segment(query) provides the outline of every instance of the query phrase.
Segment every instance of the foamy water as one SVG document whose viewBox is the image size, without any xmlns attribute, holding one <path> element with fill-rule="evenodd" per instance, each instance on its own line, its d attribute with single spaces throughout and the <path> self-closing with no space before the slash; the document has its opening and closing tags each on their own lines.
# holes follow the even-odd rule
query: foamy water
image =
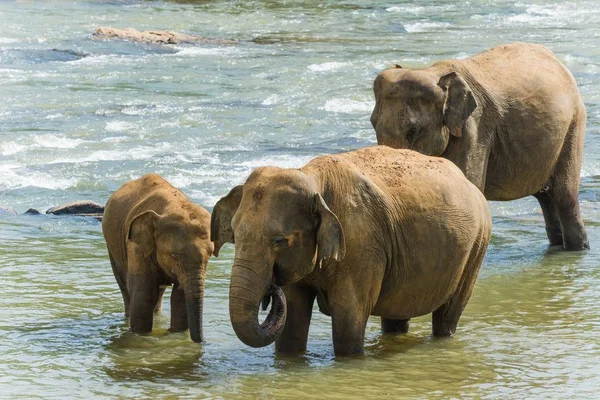
<svg viewBox="0 0 600 400">
<path fill-rule="evenodd" d="M 309 65 L 308 68 L 311 71 L 320 72 L 333 71 L 338 70 L 342 68 L 348 64 L 341 62 L 325 62 L 327 63 Z"/>
<path fill-rule="evenodd" d="M 354 100 L 344 99 L 331 99 L 326 101 L 323 109 L 330 112 L 337 112 L 353 114 L 357 113 L 364 114 L 372 111 L 374 105 L 373 101 L 362 102 Z"/>
</svg>

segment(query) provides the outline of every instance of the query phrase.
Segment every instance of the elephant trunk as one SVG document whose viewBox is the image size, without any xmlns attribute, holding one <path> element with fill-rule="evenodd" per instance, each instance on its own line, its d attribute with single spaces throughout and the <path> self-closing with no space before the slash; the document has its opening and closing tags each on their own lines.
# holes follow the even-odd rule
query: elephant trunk
<svg viewBox="0 0 600 400">
<path fill-rule="evenodd" d="M 235 333 L 242 342 L 251 347 L 264 347 L 274 342 L 281 333 L 285 324 L 287 310 L 285 297 L 281 288 L 272 284 L 272 269 L 268 265 L 249 263 L 247 261 L 241 262 L 236 258 L 232 270 L 229 299 L 230 317 Z M 263 323 L 259 325 L 258 316 L 259 308 L 262 302 L 266 306 L 270 297 L 272 301 L 271 310 Z"/>
<path fill-rule="evenodd" d="M 191 339 L 196 343 L 199 343 L 203 341 L 203 303 L 205 282 L 202 275 L 189 280 L 187 284 L 184 287 L 186 310 L 188 325 Z"/>
</svg>

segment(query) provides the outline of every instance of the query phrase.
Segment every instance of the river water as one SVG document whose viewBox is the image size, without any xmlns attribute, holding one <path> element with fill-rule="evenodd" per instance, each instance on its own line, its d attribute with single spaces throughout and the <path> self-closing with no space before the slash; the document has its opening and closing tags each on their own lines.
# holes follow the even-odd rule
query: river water
<svg viewBox="0 0 600 400">
<path fill-rule="evenodd" d="M 550 47 L 575 75 L 588 108 L 588 125 L 580 199 L 592 250 L 572 253 L 548 248 L 540 208 L 534 199 L 490 203 L 494 221 L 493 238 L 475 290 L 453 339 L 432 339 L 430 316 L 415 319 L 407 336 L 383 336 L 374 317 L 367 326 L 366 356 L 343 361 L 333 359 L 330 320 L 315 310 L 306 355 L 292 359 L 274 356 L 272 346 L 254 350 L 242 344 L 233 333 L 228 316 L 228 281 L 233 256 L 231 244 L 209 263 L 205 304 L 205 345 L 195 345 L 186 334 L 168 334 L 168 301 L 151 337 L 128 333 L 120 294 L 109 264 L 99 222 L 84 218 L 0 214 L 0 398 L 381 398 L 593 398 L 600 388 L 600 38 L 600 9 L 595 1 L 412 1 L 388 2 L 351 0 L 337 1 L 0 1 L 0 199 L 0 207 L 11 208 L 20 214 L 31 207 L 41 210 L 72 200 L 105 201 L 120 185 L 147 172 L 157 172 L 208 209 L 235 184 L 241 183 L 254 167 L 268 164 L 297 168 L 316 155 L 344 151 L 376 143 L 369 119 L 374 102 L 371 85 L 378 71 L 397 62 L 406 67 L 423 67 L 440 58 L 466 57 L 498 44 L 520 40 L 542 43 Z M 159 46 L 93 39 L 92 34 L 97 26 L 167 29 L 218 39 L 235 39 L 237 44 L 169 45 Z"/>
</svg>

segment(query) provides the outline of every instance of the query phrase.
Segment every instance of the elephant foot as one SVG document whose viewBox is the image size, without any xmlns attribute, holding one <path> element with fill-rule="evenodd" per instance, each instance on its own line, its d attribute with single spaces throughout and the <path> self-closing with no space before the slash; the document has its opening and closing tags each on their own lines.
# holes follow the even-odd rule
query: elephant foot
<svg viewBox="0 0 600 400">
<path fill-rule="evenodd" d="M 336 358 L 345 357 L 355 357 L 364 355 L 364 349 L 363 344 L 359 344 L 357 343 L 353 344 L 343 343 L 338 343 L 334 341 L 334 353 Z"/>
<path fill-rule="evenodd" d="M 452 312 L 449 312 L 449 303 L 446 303 L 432 313 L 432 332 L 433 336 L 440 337 L 449 337 L 453 336 L 456 330 L 460 314 L 456 315 L 456 311 Z"/>
<path fill-rule="evenodd" d="M 563 248 L 568 251 L 577 251 L 588 250 L 590 249 L 589 242 L 586 237 L 586 240 L 576 241 L 575 242 L 569 241 L 565 241 L 563 244 Z"/>
<path fill-rule="evenodd" d="M 564 249 L 570 251 L 577 251 L 586 250 L 590 249 L 588 238 L 583 224 L 578 221 L 580 218 L 579 216 L 578 220 L 569 227 L 563 230 L 563 239 L 562 244 Z M 563 224 L 564 227 L 567 224 Z"/>
<path fill-rule="evenodd" d="M 399 334 L 403 334 L 407 333 L 409 329 L 410 319 L 397 320 L 393 319 L 383 318 L 382 316 L 381 321 L 382 332 L 384 333 Z"/>
<path fill-rule="evenodd" d="M 276 354 L 282 356 L 293 356 L 300 355 L 306 352 L 306 341 L 298 341 L 294 342 L 276 343 Z"/>
<path fill-rule="evenodd" d="M 549 237 L 549 246 L 553 247 L 555 246 L 559 246 L 563 247 L 563 241 L 561 236 L 560 239 L 556 238 Z"/>
<path fill-rule="evenodd" d="M 547 221 L 546 224 L 546 231 L 550 246 L 563 246 L 563 234 L 559 224 L 549 225 Z"/>
</svg>

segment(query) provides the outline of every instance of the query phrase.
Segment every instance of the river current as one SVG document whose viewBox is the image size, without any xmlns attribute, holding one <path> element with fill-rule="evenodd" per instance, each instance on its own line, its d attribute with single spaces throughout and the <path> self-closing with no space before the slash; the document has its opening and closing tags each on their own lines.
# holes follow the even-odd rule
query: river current
<svg viewBox="0 0 600 400">
<path fill-rule="evenodd" d="M 600 388 L 600 59 L 600 8 L 595 1 L 370 1 L 59 1 L 0 1 L 0 189 L 0 207 L 12 209 L 18 214 L 0 213 L 0 398 L 370 398 L 594 398 Z M 169 303 L 157 318 L 152 336 L 129 334 L 121 297 L 110 266 L 99 222 L 89 218 L 21 215 L 29 208 L 45 209 L 71 200 L 93 200 L 103 204 L 120 185 L 147 172 L 157 172 L 209 210 L 234 185 L 243 182 L 255 166 L 300 167 L 315 155 L 345 151 L 375 144 L 376 138 L 368 118 L 373 107 L 372 81 L 379 71 L 396 63 L 406 67 L 424 67 L 441 58 L 463 58 L 504 42 L 527 41 L 546 44 L 575 75 L 586 104 L 588 119 L 580 202 L 592 249 L 586 252 L 566 252 L 548 248 L 541 211 L 534 198 L 492 203 L 493 238 L 472 297 L 453 339 L 432 339 L 430 315 L 413 320 L 409 335 L 382 336 L 377 317 L 368 322 L 365 357 L 336 361 L 333 356 L 330 319 L 314 311 L 306 355 L 294 358 L 274 356 L 273 346 L 255 350 L 239 342 L 229 323 L 227 296 L 234 247 L 227 245 L 209 262 L 204 317 L 205 345 L 193 344 L 187 334 L 168 334 Z M 94 38 L 93 31 L 100 26 L 146 30 L 167 29 L 217 39 L 236 40 L 235 44 L 153 45 Z"/>
</svg>

